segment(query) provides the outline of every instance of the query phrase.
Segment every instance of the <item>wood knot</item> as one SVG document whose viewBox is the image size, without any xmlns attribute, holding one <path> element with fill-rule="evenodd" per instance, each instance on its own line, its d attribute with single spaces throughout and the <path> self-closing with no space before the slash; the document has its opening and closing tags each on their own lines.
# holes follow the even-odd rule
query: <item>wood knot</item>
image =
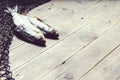
<svg viewBox="0 0 120 80">
<path fill-rule="evenodd" d="M 48 9 L 49 10 L 51 10 L 50 6 Z"/>
<path fill-rule="evenodd" d="M 74 14 L 75 11 L 73 10 L 71 10 L 71 14 Z"/>
<path fill-rule="evenodd" d="M 108 20 L 109 23 L 111 23 L 111 20 Z"/>
<path fill-rule="evenodd" d="M 50 4 L 53 6 L 54 6 L 54 4 Z"/>
<path fill-rule="evenodd" d="M 17 79 L 19 76 L 20 78 L 20 74 L 16 74 Z"/>
<path fill-rule="evenodd" d="M 77 2 L 80 3 L 82 3 L 82 1 Z"/>
<path fill-rule="evenodd" d="M 70 74 L 67 74 L 63 77 L 67 80 L 72 80 L 73 78 L 74 77 Z"/>
<path fill-rule="evenodd" d="M 67 8 L 62 8 L 62 10 L 67 10 Z"/>
<path fill-rule="evenodd" d="M 85 19 L 83 18 L 85 17 L 81 17 L 81 20 Z"/>
</svg>

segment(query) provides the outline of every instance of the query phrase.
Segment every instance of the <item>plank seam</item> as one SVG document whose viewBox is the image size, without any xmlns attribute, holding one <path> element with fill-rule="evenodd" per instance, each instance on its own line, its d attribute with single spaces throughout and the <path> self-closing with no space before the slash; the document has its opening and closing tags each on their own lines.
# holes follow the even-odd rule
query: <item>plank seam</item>
<svg viewBox="0 0 120 80">
<path fill-rule="evenodd" d="M 88 74 L 91 70 L 92 72 L 92 68 L 93 69 L 101 62 L 108 56 L 112 54 L 112 52 L 115 52 L 113 51 L 120 47 L 120 44 L 118 45 L 105 56 L 99 61 L 91 68 L 84 74 L 83 73 L 83 77 L 82 75 L 79 79 L 80 80 L 85 76 L 87 75 L 85 74 Z"/>
</svg>

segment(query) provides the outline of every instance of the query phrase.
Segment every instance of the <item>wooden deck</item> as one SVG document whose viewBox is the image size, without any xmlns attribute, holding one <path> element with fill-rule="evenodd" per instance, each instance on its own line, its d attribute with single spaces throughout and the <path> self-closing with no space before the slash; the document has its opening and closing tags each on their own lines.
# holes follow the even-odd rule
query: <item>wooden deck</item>
<svg viewBox="0 0 120 80">
<path fill-rule="evenodd" d="M 102 0 L 104 1 L 98 0 L 54 0 L 45 4 L 34 9 L 28 13 L 28 15 L 40 17 L 43 21 L 55 28 L 57 29 L 60 35 L 60 39 L 58 40 L 46 39 L 47 43 L 46 42 L 47 47 L 42 47 L 27 43 L 14 37 L 14 39 L 10 49 L 10 55 L 11 69 L 13 72 L 13 77 L 17 80 L 120 80 L 120 2 L 119 0 L 113 1 L 115 0 Z"/>
</svg>

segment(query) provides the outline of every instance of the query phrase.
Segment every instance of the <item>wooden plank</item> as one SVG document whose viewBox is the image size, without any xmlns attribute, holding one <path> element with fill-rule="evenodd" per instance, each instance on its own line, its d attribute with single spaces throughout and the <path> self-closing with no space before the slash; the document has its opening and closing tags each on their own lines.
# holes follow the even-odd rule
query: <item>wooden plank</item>
<svg viewBox="0 0 120 80">
<path fill-rule="evenodd" d="M 40 75 L 38 76 L 41 77 L 48 73 L 50 71 L 54 69 L 57 65 L 61 64 L 64 60 L 69 58 L 70 56 L 74 54 L 74 52 L 78 51 L 86 45 L 82 43 L 81 43 L 80 39 L 76 36 L 76 34 L 72 36 L 63 42 L 62 42 L 59 44 L 55 46 L 50 50 L 49 50 L 43 54 L 42 54 L 37 58 L 33 60 L 32 61 L 32 62 L 27 65 L 24 65 L 26 66 L 17 71 L 15 71 L 16 74 L 20 74 L 21 78 L 20 76 L 19 79 L 26 79 L 24 78 L 29 79 L 33 79 L 31 80 L 35 79 L 36 80 L 37 78 L 36 76 Z M 30 76 L 31 72 L 32 73 L 35 72 L 37 73 L 31 77 Z M 31 68 L 36 65 L 41 65 L 39 66 L 34 69 Z M 27 71 L 29 74 L 23 74 Z M 35 64 L 30 67 L 31 63 L 32 65 L 33 63 Z M 74 41 L 76 43 L 70 43 Z M 65 53 L 70 53 L 68 54 L 63 54 Z M 85 27 L 84 31 L 86 29 Z M 64 51 L 64 53 L 61 52 Z M 33 69 L 32 70 L 32 71 L 29 70 Z"/>
<path fill-rule="evenodd" d="M 45 51 L 46 50 L 52 47 L 56 44 L 63 40 L 64 40 L 64 38 L 75 32 L 77 30 L 82 27 L 81 22 L 79 25 L 79 23 L 73 27 L 73 24 L 71 27 L 71 23 L 69 26 L 64 27 L 64 29 L 60 29 L 61 35 L 61 37 L 59 41 L 49 40 L 46 41 L 50 44 L 45 48 L 40 48 L 40 47 L 25 43 L 27 44 L 23 45 L 16 49 L 11 51 L 10 54 L 11 52 L 10 57 L 11 55 L 11 60 L 9 60 L 13 63 L 10 65 L 14 66 L 12 68 L 12 70 L 17 68 L 25 63 L 31 59 L 39 55 Z M 99 9 L 98 12 L 95 13 L 97 14 L 101 12 L 101 14 L 104 12 L 106 12 L 106 10 L 102 12 L 101 9 L 101 7 L 104 9 L 104 6 L 103 5 L 107 4 L 107 5 L 110 3 L 102 3 L 98 5 L 97 5 L 92 8 L 92 10 L 97 8 L 95 7 L 102 6 L 100 7 L 100 11 Z M 86 22 L 85 23 L 83 26 L 87 26 L 85 24 L 88 24 L 89 20 L 86 19 L 82 21 Z M 112 5 L 111 7 L 106 9 L 109 11 L 109 9 L 112 9 Z M 85 15 L 90 17 L 93 16 L 92 14 L 90 15 Z M 32 50 L 33 51 L 35 51 L 33 52 L 37 54 L 33 54 Z M 93 17 L 94 18 L 96 18 L 97 15 Z M 117 7 L 118 2 L 117 4 L 115 4 Z M 88 9 L 89 12 L 91 9 Z M 27 54 L 24 53 L 29 53 L 29 55 Z M 85 13 L 87 14 L 87 12 Z M 18 55 L 15 55 L 16 54 Z"/>
<path fill-rule="evenodd" d="M 14 65 L 15 68 L 16 66 L 18 67 L 18 66 L 20 66 L 20 64 L 23 64 L 23 62 L 30 60 L 34 56 L 38 55 L 40 52 L 43 52 L 44 50 L 47 50 L 45 48 L 39 48 L 39 47 L 36 47 L 33 45 L 28 44 L 28 45 L 25 45 L 21 47 L 20 48 L 13 51 L 14 54 L 12 54 L 13 56 L 12 56 L 12 60 L 11 61 L 15 62 L 17 65 Z M 61 30 L 61 31 L 64 31 L 63 33 L 65 32 L 68 32 L 69 35 L 71 29 L 72 29 L 72 31 L 71 32 L 73 32 L 73 30 L 75 30 L 76 28 L 74 28 L 72 29 L 72 26 L 71 26 L 71 29 L 69 29 L 69 28 L 67 29 L 67 28 L 66 29 L 64 28 L 64 30 Z M 14 59 L 15 58 L 19 59 L 18 57 L 20 57 L 20 56 L 24 55 L 25 57 L 21 57 L 21 61 L 19 61 L 19 64 L 17 64 L 18 63 L 17 60 Z M 55 42 L 56 41 L 50 40 L 48 41 L 49 42 L 49 44 L 53 44 L 54 43 L 56 44 L 57 41 Z M 63 39 L 65 35 L 67 36 L 67 34 L 63 34 Z M 36 54 L 33 54 L 32 51 L 34 50 L 34 53 L 36 53 Z M 29 55 L 23 53 L 30 53 Z M 14 54 L 17 54 L 17 55 L 14 55 Z M 76 27 L 78 27 L 77 25 Z M 66 30 L 69 30 L 69 31 Z M 47 48 L 48 49 L 48 47 Z M 64 30 L 65 30 L 65 31 Z M 27 48 L 27 49 L 26 48 Z M 26 56 L 25 55 L 26 55 Z M 14 61 L 15 60 L 15 61 Z M 14 63 L 13 63 L 14 64 Z"/>
<path fill-rule="evenodd" d="M 119 30 L 120 30 L 119 24 L 117 27 L 116 27 L 110 31 L 106 33 L 106 34 L 99 38 L 91 44 L 86 48 L 79 52 L 69 60 L 67 60 L 65 64 L 61 65 L 55 70 L 54 71 L 54 75 L 50 76 L 52 77 L 57 74 L 57 76 L 54 80 L 65 80 L 65 78 L 69 78 L 70 77 L 74 78 L 74 80 L 78 80 L 83 76 L 89 71 L 95 67 L 99 62 L 107 56 L 115 49 L 120 45 L 119 43 L 120 38 L 118 38 L 120 34 Z M 53 79 L 48 78 L 48 80 L 52 80 Z M 57 72 L 62 72 L 60 73 Z M 117 37 L 117 41 L 116 39 Z M 50 74 L 52 74 L 51 72 Z M 45 80 L 44 78 L 43 80 Z M 112 36 L 109 36 L 110 35 Z"/>
<path fill-rule="evenodd" d="M 79 80 L 117 80 L 120 75 L 120 47 L 114 51 L 100 63 L 99 61 L 99 65 L 98 63 L 96 67 L 95 65 L 95 69 L 94 67 L 91 71 L 87 72 L 89 73 L 87 74 Z"/>
<path fill-rule="evenodd" d="M 41 5 L 36 8 L 31 10 L 31 11 L 28 12 L 28 15 L 34 15 L 32 16 L 36 15 L 35 16 L 39 14 L 37 13 L 36 14 L 36 10 L 38 12 L 39 10 L 39 13 L 41 16 L 47 15 L 49 13 L 54 11 L 58 9 L 66 4 L 66 2 L 65 0 L 63 4 L 62 3 L 63 1 L 57 1 L 53 0 L 45 4 Z M 70 2 L 71 2 L 71 1 L 70 0 Z"/>
<path fill-rule="evenodd" d="M 59 41 L 49 40 L 49 41 L 47 41 L 50 44 L 46 47 L 46 49 L 45 48 L 36 47 L 33 45 L 25 43 L 26 44 L 10 52 L 10 55 L 14 55 L 14 56 L 12 56 L 12 60 L 11 61 L 14 61 L 16 63 L 16 60 L 14 61 L 14 57 L 17 57 L 18 56 L 19 57 L 21 55 L 22 56 L 23 53 L 26 53 L 26 52 L 29 53 L 30 52 L 30 50 L 35 49 L 34 51 L 36 54 L 33 54 L 33 53 L 29 54 L 30 55 L 30 57 L 29 56 L 26 56 L 26 58 L 25 59 L 30 60 L 30 58 L 32 58 L 34 56 L 38 55 L 38 52 L 41 52 L 41 53 L 43 52 L 52 46 L 55 45 L 57 42 L 59 42 Z M 61 35 L 62 37 L 60 39 L 62 39 L 60 41 L 63 40 L 66 36 L 68 36 L 68 34 L 70 34 L 73 33 L 75 30 L 78 30 L 75 27 L 73 28 L 73 27 L 71 27 L 71 31 L 68 31 L 68 29 L 67 28 L 64 30 L 61 29 L 61 31 L 64 31 L 64 32 L 62 32 L 62 34 Z M 15 54 L 17 53 L 20 54 L 20 55 L 14 55 Z M 15 68 L 17 66 L 18 67 L 18 65 L 14 65 Z M 22 63 L 27 60 L 23 60 Z M 80 28 L 81 26 L 78 27 L 76 26 L 77 28 Z M 29 48 L 25 50 L 25 48 Z M 31 49 L 31 48 L 33 48 Z M 13 53 L 15 53 L 13 54 Z M 19 62 L 21 64 L 21 63 Z M 68 26 L 67 27 L 68 27 Z M 67 32 L 67 33 L 66 33 Z M 65 34 L 64 33 L 65 33 Z M 31 51 L 32 52 L 32 51 Z M 24 57 L 23 58 L 24 58 Z M 29 58 L 28 57 L 29 57 Z"/>
<path fill-rule="evenodd" d="M 73 0 L 68 1 L 60 0 L 53 0 L 51 1 L 50 2 L 45 4 L 45 5 L 40 6 L 32 10 L 28 13 L 28 15 L 35 16 L 37 15 L 38 16 L 41 18 L 44 16 L 51 14 L 55 13 L 54 12 L 63 9 L 61 10 L 71 7 L 76 7 L 72 5 L 74 4 L 82 9 L 80 10 L 82 11 L 88 8 L 98 2 L 99 0 L 94 1 L 90 2 L 81 0 L 78 1 L 78 0 L 71 1 Z M 82 7 L 84 8 L 81 8 Z"/>
<path fill-rule="evenodd" d="M 111 17 L 109 14 L 106 16 L 105 17 L 103 16 L 104 17 L 103 20 L 102 19 L 100 20 L 97 22 L 96 21 L 94 26 L 94 24 L 89 26 L 88 27 L 84 29 L 79 31 L 79 33 L 78 31 L 76 35 L 78 35 L 76 36 L 80 38 L 80 42 L 84 43 L 85 44 L 86 43 L 87 44 L 91 42 L 91 41 L 95 39 L 95 36 L 97 39 L 98 35 L 99 37 L 101 33 L 102 35 L 101 31 L 105 32 L 104 31 L 105 28 L 101 28 L 106 26 L 107 29 L 108 25 L 107 26 L 106 21 L 110 20 L 109 19 L 109 17 L 114 20 L 117 21 L 120 21 L 118 20 L 117 19 L 118 19 L 117 16 L 116 16 L 116 19 L 114 18 L 115 16 L 116 15 L 117 15 L 119 15 L 119 12 L 117 12 L 117 14 L 116 13 L 114 14 L 110 14 L 113 16 Z M 64 70 L 63 68 L 58 69 L 60 68 L 57 69 L 54 71 L 48 74 L 43 80 L 48 80 L 46 79 L 50 80 L 48 79 L 53 80 L 54 80 L 54 79 L 63 72 L 61 71 L 65 71 Z M 103 21 L 100 23 L 99 21 L 100 21 Z M 68 52 L 69 54 L 72 52 Z M 64 54 L 58 53 L 62 55 Z M 93 31 L 91 32 L 91 29 Z M 83 48 L 85 46 L 84 44 Z M 93 33 L 94 34 L 90 34 L 92 33 Z M 102 25 L 100 25 L 101 23 Z M 99 28 L 98 26 L 99 24 Z M 74 42 L 76 42 L 75 40 Z M 72 44 L 71 46 L 73 46 Z M 60 48 L 59 46 L 58 48 Z M 63 51 L 65 51 L 64 49 Z M 108 17 L 108 20 L 107 19 Z M 87 40 L 89 41 L 86 41 Z M 64 67 L 65 69 L 65 66 Z"/>
<path fill-rule="evenodd" d="M 96 3 L 97 2 L 99 2 L 97 0 L 95 1 L 90 2 L 88 1 L 89 2 L 83 1 L 81 2 L 83 3 L 77 3 L 81 1 L 50 1 L 50 2 L 36 8 L 29 12 L 28 15 L 34 16 L 39 15 L 39 17 L 44 17 L 48 15 L 46 14 L 50 14 L 48 13 L 53 14 L 56 9 L 57 12 L 61 12 L 61 9 L 69 8 L 69 7 L 73 6 L 73 4 L 77 5 L 71 9 L 75 8 L 73 9 L 77 8 L 78 10 L 78 7 L 81 11 L 81 12 L 85 10 Z M 12 46 L 11 44 L 11 49 L 9 50 L 12 50 L 16 48 L 17 47 L 22 46 L 20 45 L 24 44 L 24 41 L 19 40 L 16 38 L 15 37 Z M 51 10 L 47 9 L 50 8 L 51 8 Z M 73 16 L 68 16 L 71 17 Z"/>
<path fill-rule="evenodd" d="M 83 20 L 83 22 L 81 22 L 81 24 L 84 23 L 86 20 L 85 21 Z M 75 16 L 75 19 L 76 19 L 76 17 L 78 17 L 78 15 L 77 16 Z M 74 21 L 79 21 L 79 20 L 74 20 Z M 77 14 L 81 14 L 81 10 L 80 13 Z M 104 4 L 105 7 L 105 4 Z M 74 18 L 74 17 L 72 19 Z M 70 25 L 68 24 L 68 25 Z M 68 26 L 68 27 L 70 27 Z M 93 10 L 94 10 L 94 9 Z M 84 14 L 84 13 L 83 13 Z M 85 14 L 86 15 L 86 14 Z M 68 23 L 68 22 L 67 23 Z M 64 25 L 65 26 L 65 25 Z M 81 25 L 82 26 L 82 25 Z M 76 26 L 75 26 L 76 27 Z"/>
<path fill-rule="evenodd" d="M 83 2 L 82 2 L 81 6 L 80 4 L 73 1 L 71 2 L 75 2 L 73 3 L 71 3 L 71 5 L 66 2 L 66 4 L 64 5 L 68 5 L 70 6 L 64 6 L 62 7 L 58 10 L 54 11 L 54 12 L 49 14 L 46 16 L 42 16 L 37 14 L 38 18 L 39 17 L 46 23 L 57 29 L 62 27 L 61 26 L 60 23 L 61 25 L 64 21 L 65 24 L 66 19 L 68 22 L 69 18 L 72 18 L 77 14 L 80 14 L 87 9 L 92 5 L 93 7 L 93 3 L 90 2 L 92 1 L 88 2 L 90 1 L 86 2 L 87 1 Z M 97 0 L 96 2 L 93 2 L 97 4 Z M 79 15 L 76 16 L 78 17 Z"/>
<path fill-rule="evenodd" d="M 58 28 L 62 27 L 62 28 L 66 26 L 67 26 L 67 25 L 72 23 L 74 25 L 78 23 L 85 23 L 83 22 L 86 18 L 87 20 L 90 19 L 91 20 L 93 16 L 90 17 L 89 15 L 94 14 L 95 16 L 97 11 L 98 12 L 101 8 L 101 12 L 102 11 L 109 9 L 111 7 L 115 7 L 115 5 L 111 5 L 115 3 L 115 1 L 102 1 L 100 6 L 100 3 L 99 4 L 98 3 L 99 7 L 95 7 L 93 6 L 97 6 L 95 5 L 91 6 L 93 7 L 95 8 L 91 9 L 87 11 L 85 10 L 81 12 L 81 9 L 80 8 L 76 6 L 75 8 L 73 7 L 68 7 L 68 10 L 64 11 L 63 10 L 57 11 L 52 14 L 50 14 L 44 17 L 41 18 L 44 19 L 46 23 L 52 26 L 53 27 Z M 73 9 L 74 11 L 74 12 L 72 15 L 71 12 Z M 105 4 L 108 2 L 109 2 L 109 5 Z M 78 21 L 74 23 L 73 21 Z"/>
</svg>

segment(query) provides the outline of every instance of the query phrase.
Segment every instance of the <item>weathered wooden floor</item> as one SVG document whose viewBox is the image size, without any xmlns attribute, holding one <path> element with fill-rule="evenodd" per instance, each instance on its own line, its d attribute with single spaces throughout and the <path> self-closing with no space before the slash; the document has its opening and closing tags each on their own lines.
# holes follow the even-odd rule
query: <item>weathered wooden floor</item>
<svg viewBox="0 0 120 80">
<path fill-rule="evenodd" d="M 45 22 L 53 27 L 57 29 L 60 35 L 60 39 L 58 40 L 46 39 L 47 43 L 46 42 L 47 47 L 42 47 L 27 43 L 14 37 L 14 39 L 10 49 L 10 56 L 11 68 L 13 72 L 13 77 L 14 77 L 18 80 L 120 80 L 120 2 L 119 0 L 113 1 L 115 0 L 102 0 L 104 1 L 98 0 L 55 0 L 49 2 L 30 11 L 28 15 L 34 16 L 38 16 L 40 18 Z"/>
</svg>

